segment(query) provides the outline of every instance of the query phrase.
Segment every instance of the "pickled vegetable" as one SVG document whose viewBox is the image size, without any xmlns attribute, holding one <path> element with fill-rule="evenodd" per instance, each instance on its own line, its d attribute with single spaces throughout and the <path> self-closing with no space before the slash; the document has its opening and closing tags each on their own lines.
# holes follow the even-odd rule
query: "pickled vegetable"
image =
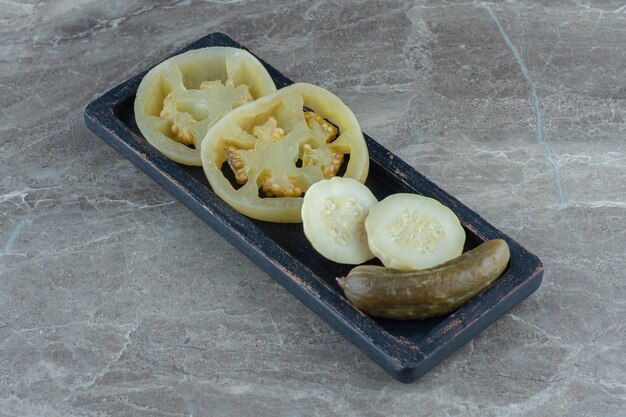
<svg viewBox="0 0 626 417">
<path fill-rule="evenodd" d="M 342 264 L 359 264 L 375 257 L 368 246 L 366 233 L 364 227 L 364 222 L 370 208 L 377 200 L 370 190 L 363 184 L 351 178 L 334 177 L 329 180 L 322 180 L 312 185 L 305 195 L 301 211 L 305 235 L 315 249 L 326 258 Z"/>
<path fill-rule="evenodd" d="M 382 262 L 386 267 L 404 270 L 410 270 L 430 268 L 456 257 L 462 253 L 465 240 L 465 232 L 456 216 L 451 210 L 435 200 L 421 195 L 400 193 L 389 196 L 372 207 L 365 223 L 366 230 L 370 249 Z"/>
<path fill-rule="evenodd" d="M 226 47 L 211 47 L 186 52 L 164 61 L 148 72 L 139 85 L 134 106 L 135 117 L 138 127 L 147 141 L 167 157 L 182 164 L 200 166 L 202 162 L 200 156 L 200 144 L 210 127 L 235 108 L 276 91 L 272 78 L 264 67 L 253 55 L 242 49 Z"/>
<path fill-rule="evenodd" d="M 363 265 L 353 268 L 347 276 L 338 280 L 347 298 L 358 308 L 370 315 L 377 317 L 406 320 L 411 319 L 423 319 L 447 314 L 456 310 L 493 283 L 504 271 L 508 263 L 510 255 L 507 242 L 497 239 L 488 241 L 456 258 L 434 268 L 416 271 L 403 271 L 384 267 Z"/>
<path fill-rule="evenodd" d="M 207 134 L 201 145 L 201 154 L 204 171 L 214 192 L 239 212 L 253 218 L 266 221 L 298 223 L 302 221 L 301 212 L 303 201 L 302 196 L 314 183 L 336 176 L 344 163 L 346 172 L 342 175 L 364 183 L 369 167 L 368 150 L 358 122 L 350 109 L 336 96 L 323 88 L 308 84 L 301 83 L 282 88 L 278 91 L 232 111 L 213 126 Z"/>
</svg>

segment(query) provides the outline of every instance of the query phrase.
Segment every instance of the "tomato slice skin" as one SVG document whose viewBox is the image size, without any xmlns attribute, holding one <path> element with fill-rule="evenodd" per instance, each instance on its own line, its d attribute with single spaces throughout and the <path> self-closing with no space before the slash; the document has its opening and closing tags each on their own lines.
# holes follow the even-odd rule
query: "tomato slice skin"
<svg viewBox="0 0 626 417">
<path fill-rule="evenodd" d="M 186 52 L 162 62 L 150 70 L 142 80 L 138 88 L 134 105 L 135 119 L 140 130 L 147 141 L 167 157 L 179 163 L 194 166 L 201 166 L 200 143 L 212 125 L 233 109 L 261 97 L 276 91 L 275 84 L 266 69 L 255 57 L 245 50 L 229 47 L 209 47 Z"/>
<path fill-rule="evenodd" d="M 339 162 L 349 155 L 343 176 L 364 182 L 369 171 L 369 156 L 366 143 L 357 120 L 351 110 L 334 94 L 320 87 L 304 83 L 296 83 L 234 110 L 217 122 L 208 132 L 201 145 L 203 168 L 213 190 L 230 205 L 243 214 L 259 220 L 290 223 L 301 223 L 302 194 L 314 183 L 332 176 L 337 172 Z M 221 172 L 224 164 L 229 165 L 237 179 L 237 186 Z"/>
</svg>

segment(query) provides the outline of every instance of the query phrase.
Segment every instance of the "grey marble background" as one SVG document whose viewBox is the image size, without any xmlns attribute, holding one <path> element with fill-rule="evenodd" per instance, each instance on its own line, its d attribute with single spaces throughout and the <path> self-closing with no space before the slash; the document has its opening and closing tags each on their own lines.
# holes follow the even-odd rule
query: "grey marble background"
<svg viewBox="0 0 626 417">
<path fill-rule="evenodd" d="M 626 220 L 626 3 L 622 1 L 510 1 L 506 2 L 436 1 L 182 1 L 178 2 L 63 0 L 41 2 L 0 0 L 0 416 L 436 416 L 626 416 L 625 286 Z M 338 94 L 354 111 L 366 132 L 539 256 L 546 266 L 544 283 L 536 293 L 415 384 L 397 383 L 229 244 L 85 127 L 82 110 L 90 100 L 188 43 L 213 31 L 225 31 L 294 79 L 318 84 Z"/>
</svg>

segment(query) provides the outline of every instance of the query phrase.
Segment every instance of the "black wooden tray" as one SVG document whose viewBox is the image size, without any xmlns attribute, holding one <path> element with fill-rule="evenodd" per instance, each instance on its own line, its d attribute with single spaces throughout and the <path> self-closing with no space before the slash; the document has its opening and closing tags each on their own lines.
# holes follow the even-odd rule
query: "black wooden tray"
<svg viewBox="0 0 626 417">
<path fill-rule="evenodd" d="M 366 184 L 379 199 L 398 192 L 416 193 L 435 198 L 455 212 L 466 230 L 466 251 L 489 239 L 500 238 L 508 242 L 511 252 L 511 261 L 504 275 L 485 291 L 448 317 L 418 321 L 374 320 L 353 307 L 345 298 L 334 278 L 346 275 L 351 267 L 329 261 L 318 255 L 305 238 L 301 225 L 272 223 L 253 220 L 238 213 L 213 193 L 201 168 L 180 165 L 164 157 L 144 140 L 135 124 L 133 106 L 136 91 L 145 71 L 114 88 L 88 105 L 85 110 L 85 120 L 88 127 L 151 177 L 299 299 L 331 325 L 395 378 L 403 382 L 415 381 L 461 346 L 535 291 L 542 281 L 543 269 L 540 260 L 365 134 L 371 160 L 369 174 Z M 213 33 L 189 45 L 177 53 L 202 47 L 226 46 L 243 47 L 222 33 Z M 264 63 L 279 89 L 293 83 L 268 64 Z"/>
</svg>

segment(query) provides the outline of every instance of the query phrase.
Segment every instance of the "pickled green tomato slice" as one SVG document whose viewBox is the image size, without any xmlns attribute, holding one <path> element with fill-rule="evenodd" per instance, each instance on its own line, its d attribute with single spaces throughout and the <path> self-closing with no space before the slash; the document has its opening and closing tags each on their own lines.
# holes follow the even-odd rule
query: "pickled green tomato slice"
<svg viewBox="0 0 626 417">
<path fill-rule="evenodd" d="M 215 193 L 241 213 L 253 218 L 267 221 L 297 223 L 301 222 L 302 195 L 316 182 L 336 176 L 343 162 L 349 158 L 344 175 L 363 183 L 367 176 L 369 165 L 368 150 L 358 122 L 350 109 L 337 96 L 322 88 L 310 84 L 301 83 L 282 88 L 278 91 L 232 111 L 211 128 L 202 142 L 201 153 L 205 173 Z M 226 172 L 230 172 L 234 180 L 227 178 L 222 170 L 223 166 Z"/>
<path fill-rule="evenodd" d="M 322 180 L 312 185 L 306 193 L 303 203 L 302 210 L 303 228 L 307 238 L 315 249 L 326 258 L 339 263 L 348 264 L 360 264 L 375 257 L 368 246 L 364 223 L 370 208 L 377 200 L 370 190 L 363 184 L 351 178 L 334 177 L 329 180 Z"/>
<path fill-rule="evenodd" d="M 367 233 L 369 248 L 381 261 L 387 267 L 403 270 L 417 270 L 433 267 L 461 255 L 465 240 L 465 232 L 458 219 L 452 211 L 434 199 L 414 194 L 408 194 L 400 193 L 389 196 L 372 207 L 365 221 L 365 229 Z"/>
<path fill-rule="evenodd" d="M 202 164 L 200 154 L 200 143 L 212 125 L 235 108 L 277 90 L 269 74 L 258 60 L 248 52 L 240 49 L 227 47 L 211 47 L 186 52 L 164 61 L 148 72 L 139 85 L 134 105 L 135 117 L 140 130 L 148 142 L 167 157 L 182 164 L 198 166 Z"/>
</svg>

